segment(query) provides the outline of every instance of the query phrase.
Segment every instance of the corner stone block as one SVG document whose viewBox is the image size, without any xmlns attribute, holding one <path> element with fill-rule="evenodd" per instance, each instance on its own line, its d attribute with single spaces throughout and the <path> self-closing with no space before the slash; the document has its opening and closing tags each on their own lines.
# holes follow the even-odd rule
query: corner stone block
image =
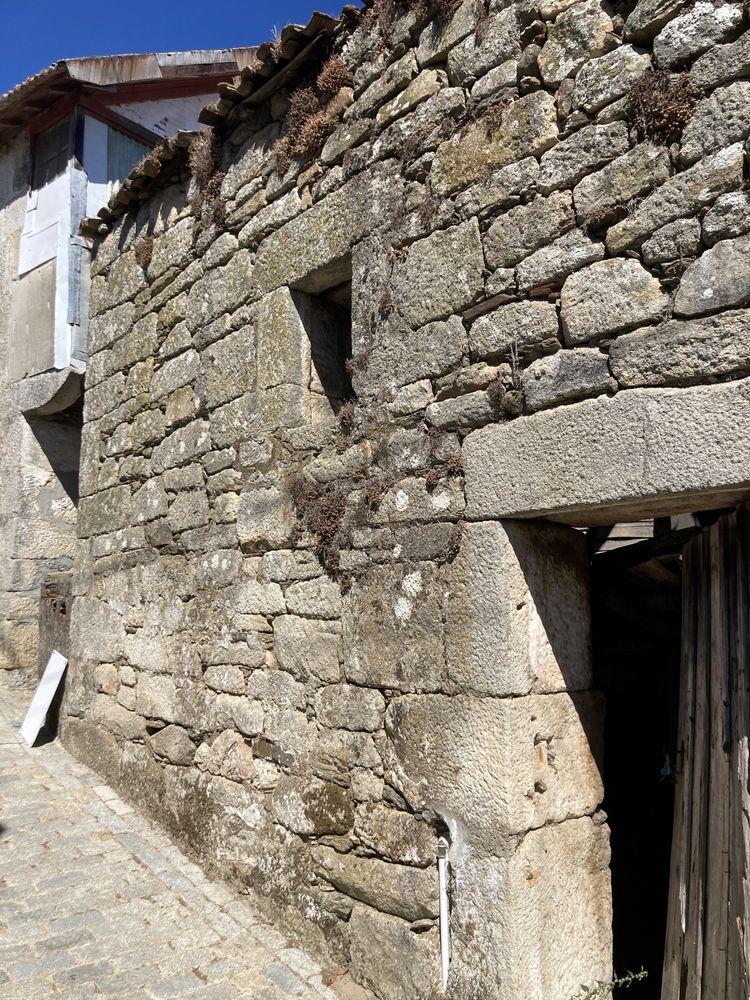
<svg viewBox="0 0 750 1000">
<path fill-rule="evenodd" d="M 594 813 L 604 793 L 598 763 L 603 715 L 601 699 L 593 693 L 541 695 L 505 699 L 434 695 L 409 695 L 393 699 L 386 714 L 386 740 L 384 758 L 387 779 L 397 787 L 415 811 L 427 808 L 443 817 L 451 829 L 452 839 L 460 838 L 479 849 L 502 855 L 511 836 L 549 824 Z"/>
<path fill-rule="evenodd" d="M 449 987 L 458 995 L 476 996 L 470 989 L 479 980 L 492 1000 L 555 1000 L 575 995 L 582 985 L 611 979 L 611 908 L 609 832 L 607 827 L 586 816 L 529 832 L 508 858 L 482 858 L 472 854 L 453 857 L 452 960 Z"/>
<path fill-rule="evenodd" d="M 526 523 L 509 521 L 465 524 L 459 554 L 452 564 L 445 614 L 447 672 L 456 690 L 492 696 L 508 696 L 540 692 L 578 691 L 587 689 L 591 682 L 590 617 L 587 562 L 584 537 L 573 529 L 543 522 Z"/>
<path fill-rule="evenodd" d="M 310 342 L 292 292 L 284 286 L 268 294 L 259 302 L 257 324 L 258 386 L 263 389 L 272 388 L 285 383 L 309 388 L 311 359 Z"/>
</svg>

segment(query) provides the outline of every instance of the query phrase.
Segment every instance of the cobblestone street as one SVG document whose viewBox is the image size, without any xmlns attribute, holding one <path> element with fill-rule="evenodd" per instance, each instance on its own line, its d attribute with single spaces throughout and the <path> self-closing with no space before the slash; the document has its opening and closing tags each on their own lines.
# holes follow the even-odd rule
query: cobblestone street
<svg viewBox="0 0 750 1000">
<path fill-rule="evenodd" d="M 83 1000 L 90 997 L 213 1000 L 280 1000 L 291 996 L 306 1000 L 335 999 L 339 995 L 323 985 L 320 966 L 292 947 L 242 899 L 223 886 L 211 882 L 169 840 L 56 743 L 29 750 L 17 734 L 32 692 L 0 688 L 0 1000 L 42 1000 L 53 996 L 66 1000 Z"/>
</svg>

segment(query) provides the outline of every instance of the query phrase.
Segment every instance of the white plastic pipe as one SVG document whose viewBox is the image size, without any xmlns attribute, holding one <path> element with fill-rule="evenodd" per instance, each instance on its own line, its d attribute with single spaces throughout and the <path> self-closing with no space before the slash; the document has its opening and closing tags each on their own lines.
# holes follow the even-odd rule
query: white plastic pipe
<svg viewBox="0 0 750 1000">
<path fill-rule="evenodd" d="M 439 837 L 438 842 L 439 908 L 439 923 L 441 962 L 442 983 L 443 991 L 447 989 L 450 961 L 450 941 L 448 883 L 448 858 L 449 842 L 443 837 Z"/>
</svg>

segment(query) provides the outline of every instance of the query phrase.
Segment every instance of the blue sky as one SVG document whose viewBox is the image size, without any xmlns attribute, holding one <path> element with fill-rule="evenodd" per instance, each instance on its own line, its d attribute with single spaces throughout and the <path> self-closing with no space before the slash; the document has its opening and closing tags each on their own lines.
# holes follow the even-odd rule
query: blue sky
<svg viewBox="0 0 750 1000">
<path fill-rule="evenodd" d="M 345 0 L 277 0 L 271 3 L 254 0 L 182 0 L 178 3 L 161 0 L 123 0 L 107 3 L 102 0 L 0 0 L 0 94 L 60 58 L 121 53 L 233 47 L 257 44 L 272 38 L 274 28 L 291 22 L 306 23 L 314 9 L 338 15 Z"/>
</svg>

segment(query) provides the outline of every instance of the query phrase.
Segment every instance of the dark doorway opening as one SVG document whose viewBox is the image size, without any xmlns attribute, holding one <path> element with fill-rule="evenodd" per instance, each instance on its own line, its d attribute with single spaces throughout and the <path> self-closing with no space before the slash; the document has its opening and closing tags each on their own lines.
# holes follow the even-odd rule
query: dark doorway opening
<svg viewBox="0 0 750 1000">
<path fill-rule="evenodd" d="M 613 994 L 617 1000 L 660 1000 L 666 929 L 675 790 L 674 773 L 680 768 L 677 752 L 681 646 L 681 558 L 679 546 L 655 556 L 634 532 L 632 557 L 628 558 L 626 541 L 608 551 L 599 538 L 593 537 L 592 577 L 594 684 L 606 697 L 604 776 L 605 797 L 603 805 L 611 827 L 614 970 L 620 976 L 646 968 L 647 978 Z"/>
</svg>

